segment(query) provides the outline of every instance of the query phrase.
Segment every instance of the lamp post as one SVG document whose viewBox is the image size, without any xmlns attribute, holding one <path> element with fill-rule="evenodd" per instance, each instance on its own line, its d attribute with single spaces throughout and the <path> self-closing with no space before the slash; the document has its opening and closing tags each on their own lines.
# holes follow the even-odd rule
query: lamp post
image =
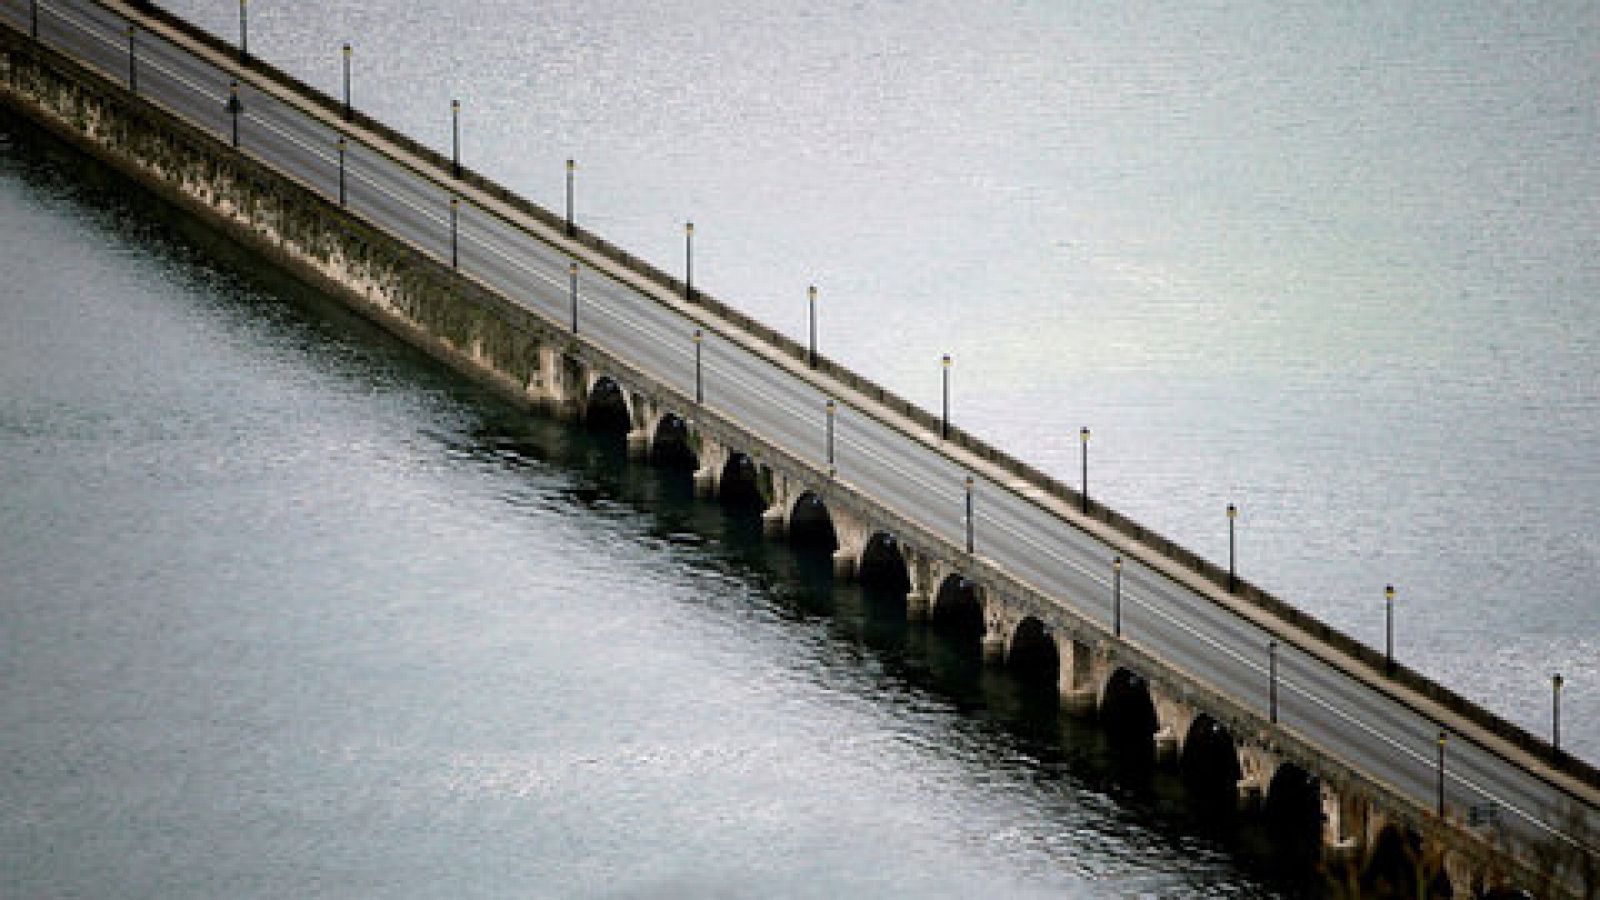
<svg viewBox="0 0 1600 900">
<path fill-rule="evenodd" d="M 343 72 L 343 118 L 348 121 L 353 117 L 353 111 L 351 97 L 351 71 L 353 50 L 351 44 L 347 42 L 342 46 Z"/>
<path fill-rule="evenodd" d="M 1120 555 L 1116 555 L 1112 561 L 1113 573 L 1113 633 L 1115 637 L 1120 638 L 1122 633 L 1121 599 L 1122 595 L 1122 577 L 1123 561 Z"/>
<path fill-rule="evenodd" d="M 1437 737 L 1438 751 L 1437 780 L 1437 814 L 1441 819 L 1445 813 L 1445 751 L 1448 737 L 1446 731 L 1440 730 Z"/>
<path fill-rule="evenodd" d="M 451 245 L 451 262 L 452 268 L 458 268 L 458 234 L 459 212 L 459 197 L 452 195 L 450 201 Z"/>
<path fill-rule="evenodd" d="M 338 170 L 338 201 L 340 206 L 344 207 L 347 201 L 346 180 L 346 167 L 347 139 L 341 135 L 337 140 Z"/>
<path fill-rule="evenodd" d="M 239 28 L 240 32 L 239 47 L 239 57 L 241 61 L 247 61 L 249 56 L 248 47 L 247 6 L 247 0 L 239 0 Z"/>
<path fill-rule="evenodd" d="M 941 359 L 942 373 L 942 398 L 941 439 L 948 439 L 950 412 L 950 394 L 949 385 L 951 362 L 950 354 L 944 354 Z"/>
<path fill-rule="evenodd" d="M 451 102 L 452 124 L 452 173 L 454 177 L 459 178 L 461 174 L 460 155 L 460 130 L 459 125 L 460 101 L 453 98 Z"/>
<path fill-rule="evenodd" d="M 1273 724 L 1278 724 L 1277 675 L 1277 644 L 1276 640 L 1270 640 L 1268 645 L 1269 655 L 1269 721 Z"/>
<path fill-rule="evenodd" d="M 971 555 L 974 551 L 974 503 L 973 499 L 974 481 L 973 476 L 969 475 L 965 477 L 965 504 L 966 512 L 965 516 L 966 530 L 966 552 Z"/>
<path fill-rule="evenodd" d="M 38 0 L 30 0 L 30 38 L 37 40 L 38 36 Z"/>
<path fill-rule="evenodd" d="M 696 329 L 693 336 L 695 352 L 695 396 L 697 404 L 703 404 L 702 344 L 703 340 L 702 330 Z"/>
<path fill-rule="evenodd" d="M 685 299 L 693 300 L 694 291 L 692 278 L 693 268 L 692 244 L 694 231 L 694 225 L 692 221 L 687 221 L 684 226 L 685 242 Z"/>
<path fill-rule="evenodd" d="M 1088 464 L 1088 449 L 1091 433 L 1089 427 L 1085 426 L 1080 428 L 1081 460 L 1081 509 L 1084 514 L 1089 513 Z"/>
<path fill-rule="evenodd" d="M 230 85 L 227 106 L 231 121 L 231 143 L 234 148 L 239 148 L 239 115 L 242 110 L 242 103 L 240 99 L 237 80 L 231 80 Z"/>
<path fill-rule="evenodd" d="M 1564 678 L 1560 673 L 1552 674 L 1552 746 L 1557 755 L 1561 755 L 1560 726 L 1560 701 L 1561 691 L 1564 685 Z"/>
<path fill-rule="evenodd" d="M 569 263 L 569 287 L 571 323 L 571 332 L 575 335 L 579 334 L 578 302 L 578 280 L 579 266 L 575 260 Z"/>
<path fill-rule="evenodd" d="M 1225 509 L 1228 521 L 1229 549 L 1229 575 L 1228 588 L 1230 593 L 1235 591 L 1237 586 L 1236 565 L 1235 523 L 1238 513 L 1236 505 L 1230 502 Z"/>
<path fill-rule="evenodd" d="M 574 183 L 576 164 L 575 159 L 569 158 L 566 161 L 566 220 L 565 224 L 567 236 L 575 235 L 574 212 Z"/>
<path fill-rule="evenodd" d="M 810 308 L 808 319 L 811 323 L 811 343 L 806 345 L 806 365 L 816 369 L 816 285 L 812 285 L 805 290 L 806 300 Z"/>
<path fill-rule="evenodd" d="M 836 404 L 834 400 L 830 398 L 826 404 L 827 454 L 827 462 L 831 467 L 835 462 L 835 426 Z"/>
<path fill-rule="evenodd" d="M 126 33 L 128 41 L 128 83 L 130 92 L 137 95 L 138 91 L 136 60 L 136 26 L 129 22 L 126 29 Z"/>
<path fill-rule="evenodd" d="M 1386 621 L 1385 636 L 1385 664 L 1386 672 L 1392 673 L 1394 669 L 1393 638 L 1393 608 L 1395 593 L 1395 587 L 1391 584 L 1385 586 L 1385 617 Z"/>
</svg>

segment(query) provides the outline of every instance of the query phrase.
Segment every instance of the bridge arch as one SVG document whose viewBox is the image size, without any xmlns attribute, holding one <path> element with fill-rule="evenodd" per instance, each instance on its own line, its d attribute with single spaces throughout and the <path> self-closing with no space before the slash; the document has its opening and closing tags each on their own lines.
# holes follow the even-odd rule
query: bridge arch
<svg viewBox="0 0 1600 900">
<path fill-rule="evenodd" d="M 792 543 L 798 546 L 821 549 L 831 553 L 839 547 L 838 535 L 831 514 L 826 505 L 815 492 L 805 491 L 796 498 L 789 514 L 788 532 Z"/>
<path fill-rule="evenodd" d="M 1056 642 L 1042 621 L 1033 616 L 1026 616 L 1018 623 L 1011 636 L 1007 658 L 1008 666 L 1030 686 L 1043 686 L 1059 692 L 1061 669 L 1060 655 Z"/>
<path fill-rule="evenodd" d="M 932 613 L 932 620 L 935 627 L 951 635 L 978 640 L 987 632 L 980 589 L 977 585 L 958 574 L 951 574 L 942 581 L 935 597 Z"/>
<path fill-rule="evenodd" d="M 904 593 L 911 588 L 910 569 L 899 541 L 894 535 L 882 530 L 872 534 L 864 545 L 857 570 L 859 579 L 864 586 L 884 591 Z"/>
<path fill-rule="evenodd" d="M 718 493 L 724 505 L 732 508 L 762 510 L 767 504 L 761 484 L 761 474 L 758 466 L 749 455 L 738 452 L 732 452 L 723 467 L 718 483 Z"/>
<path fill-rule="evenodd" d="M 668 412 L 659 419 L 652 430 L 651 451 L 652 460 L 665 467 L 676 469 L 694 469 L 698 467 L 698 460 L 693 445 L 693 439 L 688 423 L 676 413 Z"/>
<path fill-rule="evenodd" d="M 1100 704 L 1101 720 L 1113 742 L 1131 749 L 1135 749 L 1142 755 L 1153 758 L 1154 750 L 1152 740 L 1160 724 L 1148 685 L 1144 677 L 1126 668 L 1119 667 L 1111 674 L 1103 690 Z"/>
<path fill-rule="evenodd" d="M 615 380 L 608 376 L 601 376 L 591 385 L 585 402 L 583 419 L 586 427 L 592 431 L 609 434 L 628 434 L 632 429 L 632 412 L 627 394 Z"/>
<path fill-rule="evenodd" d="M 1180 763 L 1181 774 L 1192 790 L 1207 797 L 1233 796 L 1243 775 L 1235 739 L 1228 729 L 1211 716 L 1201 712 L 1191 723 L 1183 742 Z"/>
<path fill-rule="evenodd" d="M 1454 897 L 1454 888 L 1446 872 L 1441 849 L 1427 841 L 1414 829 L 1391 823 L 1382 828 L 1375 839 L 1362 880 L 1363 887 L 1376 896 L 1447 898 Z"/>
</svg>

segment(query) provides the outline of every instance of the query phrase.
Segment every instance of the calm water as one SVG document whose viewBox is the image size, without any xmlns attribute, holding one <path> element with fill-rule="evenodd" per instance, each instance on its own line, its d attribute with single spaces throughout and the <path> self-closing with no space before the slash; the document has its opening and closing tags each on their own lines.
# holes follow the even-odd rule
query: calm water
<svg viewBox="0 0 1600 900">
<path fill-rule="evenodd" d="M 687 480 L 622 466 L 615 446 L 511 413 L 335 309 L 172 223 L 28 139 L 10 123 L 0 167 L 0 729 L 0 894 L 896 894 L 1243 895 L 1279 891 L 1251 830 L 1206 834 L 1175 783 L 1116 768 L 1098 735 L 1041 717 L 1029 698 L 855 589 L 832 589 L 813 562 L 760 542 L 752 519 L 691 503 Z M 1096 494 L 1217 559 L 1225 553 L 1222 505 L 1242 504 L 1242 568 L 1260 582 L 1371 642 L 1381 641 L 1382 583 L 1400 587 L 1400 653 L 1518 722 L 1546 731 L 1549 671 L 1566 673 L 1565 742 L 1600 757 L 1600 454 L 1597 109 L 1600 27 L 1592 6 L 1287 9 L 1275 5 L 1078 9 L 1046 5 L 502 4 L 473 0 L 448 22 L 413 4 L 252 4 L 252 48 L 329 90 L 337 88 L 339 42 L 357 44 L 357 104 L 445 147 L 450 97 L 464 99 L 467 162 L 549 204 L 559 202 L 562 159 L 580 158 L 580 214 L 600 231 L 675 268 L 681 220 L 696 219 L 697 282 L 799 335 L 806 283 L 822 286 L 824 348 L 926 404 L 936 403 L 938 354 L 955 355 L 958 417 L 1065 478 L 1076 475 L 1078 425 L 1093 425 Z M 234 5 L 168 4 L 231 37 Z"/>
</svg>

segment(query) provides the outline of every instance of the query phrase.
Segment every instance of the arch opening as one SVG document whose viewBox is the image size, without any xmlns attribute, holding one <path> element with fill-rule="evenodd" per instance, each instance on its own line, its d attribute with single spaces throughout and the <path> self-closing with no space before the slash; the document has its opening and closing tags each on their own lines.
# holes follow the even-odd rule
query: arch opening
<svg viewBox="0 0 1600 900">
<path fill-rule="evenodd" d="M 1007 662 L 1010 667 L 1027 685 L 1059 690 L 1060 668 L 1059 651 L 1053 638 L 1039 619 L 1030 616 L 1023 619 L 1013 634 Z"/>
<path fill-rule="evenodd" d="M 1180 765 L 1181 774 L 1191 789 L 1207 797 L 1232 796 L 1242 775 L 1235 742 L 1231 733 L 1211 716 L 1202 713 L 1192 722 L 1185 738 Z M 1232 808 L 1227 805 L 1218 808 Z"/>
<path fill-rule="evenodd" d="M 1312 842 L 1320 840 L 1323 820 L 1320 780 L 1295 763 L 1282 763 L 1275 771 L 1267 789 L 1264 813 L 1274 832 L 1286 839 L 1298 842 Z"/>
<path fill-rule="evenodd" d="M 1147 683 L 1143 677 L 1125 668 L 1118 668 L 1111 676 L 1105 689 L 1101 707 L 1101 720 L 1114 744 L 1137 754 L 1140 759 L 1153 759 L 1154 751 L 1152 739 L 1158 727 L 1158 719 Z"/>
<path fill-rule="evenodd" d="M 831 516 L 825 504 L 816 494 L 808 491 L 797 500 L 791 513 L 789 525 L 790 542 L 799 547 L 831 553 L 837 549 L 838 543 Z"/>
<path fill-rule="evenodd" d="M 1415 830 L 1391 824 L 1384 827 L 1379 834 L 1362 880 L 1366 890 L 1376 896 L 1446 898 L 1453 897 L 1454 891 L 1437 852 L 1432 852 Z"/>
<path fill-rule="evenodd" d="M 689 427 L 686 421 L 675 413 L 667 413 L 656 426 L 651 452 L 651 460 L 664 467 L 677 470 L 694 470 L 698 465 L 698 460 L 693 450 Z"/>
<path fill-rule="evenodd" d="M 909 573 L 898 539 L 886 532 L 876 532 L 868 541 L 862 553 L 858 576 L 863 586 L 878 591 L 903 594 L 911 589 Z"/>
<path fill-rule="evenodd" d="M 731 454 L 721 473 L 718 492 L 722 503 L 730 508 L 760 511 L 765 508 L 765 501 L 761 492 L 759 471 L 753 460 L 746 454 L 736 452 Z"/>
<path fill-rule="evenodd" d="M 631 418 L 626 398 L 620 386 L 610 377 L 599 378 L 590 392 L 584 411 L 584 424 L 588 430 L 599 433 L 625 435 L 632 429 Z"/>
<path fill-rule="evenodd" d="M 959 575 L 951 575 L 944 580 L 938 591 L 932 612 L 932 622 L 939 630 L 952 636 L 969 637 L 975 642 L 986 633 L 982 606 L 976 585 Z"/>
</svg>

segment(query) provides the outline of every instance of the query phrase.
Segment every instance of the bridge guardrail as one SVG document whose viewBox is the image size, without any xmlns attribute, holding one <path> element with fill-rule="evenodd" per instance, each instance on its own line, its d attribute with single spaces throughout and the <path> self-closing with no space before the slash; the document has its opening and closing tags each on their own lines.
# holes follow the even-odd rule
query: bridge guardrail
<svg viewBox="0 0 1600 900">
<path fill-rule="evenodd" d="M 1384 677 L 1423 696 L 1537 758 L 1558 771 L 1600 790 L 1600 767 L 1566 752 L 1559 752 L 1548 742 L 1399 662 L 1390 672 L 1381 653 L 1240 577 L 1234 595 L 1292 627 L 1306 632 Z M 138 2 L 135 11 L 232 60 L 234 65 L 281 84 L 323 110 L 332 121 L 345 121 L 343 103 L 254 55 L 241 62 L 233 45 L 159 7 Z M 1112 529 L 1227 591 L 1227 571 L 1159 533 L 1090 498 L 1089 515 Z M 1082 508 L 1084 500 L 1078 491 L 952 423 L 946 440 L 1075 508 Z M 940 419 L 873 381 L 819 354 L 815 370 L 870 398 L 923 429 L 939 430 Z M 690 302 L 755 337 L 794 360 L 805 363 L 808 357 L 806 346 L 696 288 Z M 684 282 L 578 225 L 573 238 L 589 250 L 682 297 Z M 565 219 L 464 166 L 459 180 L 560 233 L 565 231 Z M 450 171 L 452 160 L 355 108 L 349 120 L 442 171 Z"/>
</svg>

